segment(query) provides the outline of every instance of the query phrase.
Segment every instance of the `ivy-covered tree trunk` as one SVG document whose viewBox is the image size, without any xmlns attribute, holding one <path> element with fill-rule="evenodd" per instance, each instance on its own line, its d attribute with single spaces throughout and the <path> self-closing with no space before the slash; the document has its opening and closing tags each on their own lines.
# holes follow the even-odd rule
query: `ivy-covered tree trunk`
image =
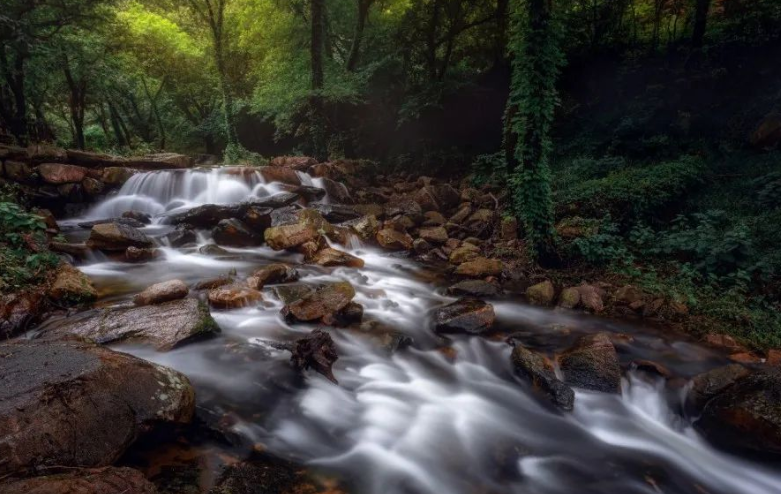
<svg viewBox="0 0 781 494">
<path fill-rule="evenodd" d="M 310 129 L 314 158 L 324 162 L 327 158 L 327 150 L 323 96 L 324 80 L 323 53 L 325 29 L 324 22 L 324 0 L 311 0 L 311 74 L 312 94 L 309 105 Z"/>
<path fill-rule="evenodd" d="M 711 0 L 696 0 L 695 8 L 693 32 L 692 35 L 692 45 L 696 48 L 702 47 L 707 25 L 707 19 L 711 4 Z"/>
<path fill-rule="evenodd" d="M 525 229 L 527 243 L 533 255 L 542 260 L 553 253 L 554 225 L 550 178 L 549 159 L 552 148 L 551 135 L 555 107 L 558 101 L 556 84 L 564 58 L 559 46 L 560 29 L 552 14 L 551 0 L 516 0 L 514 11 L 510 44 L 512 58 L 512 76 L 511 91 L 505 118 L 505 146 L 509 146 L 508 173 L 514 199 L 514 207 Z"/>
</svg>

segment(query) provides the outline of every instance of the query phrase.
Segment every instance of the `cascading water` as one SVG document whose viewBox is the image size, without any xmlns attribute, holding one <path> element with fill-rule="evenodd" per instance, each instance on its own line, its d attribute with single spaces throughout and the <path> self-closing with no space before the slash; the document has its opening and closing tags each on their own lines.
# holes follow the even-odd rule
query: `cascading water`
<svg viewBox="0 0 781 494">
<path fill-rule="evenodd" d="M 220 337 L 166 353 L 120 344 L 122 350 L 186 373 L 196 386 L 201 414 L 218 417 L 229 415 L 232 431 L 250 444 L 262 443 L 270 452 L 305 463 L 338 477 L 357 494 L 451 494 L 514 492 L 528 494 L 690 494 L 776 494 L 781 492 L 781 476 L 772 466 L 753 463 L 716 450 L 696 434 L 687 420 L 676 413 L 662 383 L 631 371 L 624 379 L 622 396 L 578 391 L 573 413 L 557 413 L 512 371 L 509 345 L 479 337 L 453 337 L 446 351 L 430 328 L 427 312 L 455 299 L 443 295 L 436 271 L 358 244 L 349 250 L 367 263 L 363 269 L 298 266 L 303 284 L 347 280 L 354 286 L 372 331 L 349 329 L 331 331 L 341 355 L 334 368 L 339 386 L 312 372 L 303 384 L 289 366 L 289 354 L 270 347 L 267 341 L 291 341 L 312 330 L 314 325 L 288 325 L 278 314 L 283 305 L 272 286 L 263 290 L 264 300 L 260 306 L 212 313 L 223 330 Z M 517 334 L 529 347 L 552 352 L 564 348 L 579 334 L 608 330 L 629 335 L 619 349 L 622 360 L 653 359 L 686 378 L 725 362 L 722 357 L 678 335 L 667 335 L 654 329 L 606 321 L 585 315 L 534 308 L 510 299 L 493 300 L 500 328 Z M 117 195 L 89 211 L 89 218 L 114 217 L 131 208 L 155 215 L 207 203 L 233 203 L 283 190 L 276 184 L 265 184 L 258 173 L 237 174 L 228 170 L 157 172 L 135 175 Z M 164 257 L 141 266 L 94 259 L 79 267 L 94 279 L 105 301 L 126 301 L 132 294 L 156 282 L 177 278 L 193 283 L 235 270 L 240 278 L 271 262 L 301 263 L 300 255 L 261 249 L 228 249 L 229 255 L 215 259 L 189 250 L 163 249 Z M 409 348 L 390 353 L 388 342 L 412 341 Z M 304 176 L 303 184 L 318 184 Z"/>
</svg>

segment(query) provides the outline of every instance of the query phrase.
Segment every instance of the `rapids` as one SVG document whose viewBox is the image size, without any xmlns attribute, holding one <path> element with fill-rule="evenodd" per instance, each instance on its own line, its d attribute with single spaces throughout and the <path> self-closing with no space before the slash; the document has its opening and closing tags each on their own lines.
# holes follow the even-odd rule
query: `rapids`
<svg viewBox="0 0 781 494">
<path fill-rule="evenodd" d="M 534 308 L 511 296 L 494 300 L 498 325 L 495 338 L 455 336 L 445 343 L 431 331 L 428 311 L 455 299 L 444 295 L 446 283 L 436 266 L 424 266 L 402 257 L 357 244 L 348 249 L 366 261 L 365 269 L 298 267 L 304 284 L 346 279 L 356 287 L 356 301 L 365 307 L 364 321 L 373 321 L 388 341 L 412 341 L 411 345 L 394 352 L 359 330 L 332 330 L 340 355 L 334 369 L 339 386 L 312 372 L 302 379 L 288 366 L 289 354 L 266 345 L 266 340 L 291 341 L 309 332 L 314 326 L 286 324 L 279 314 L 282 305 L 271 286 L 263 290 L 264 300 L 258 307 L 213 312 L 223 334 L 164 354 L 127 344 L 114 347 L 188 374 L 198 392 L 199 414 L 207 423 L 221 423 L 250 447 L 258 444 L 273 454 L 309 465 L 314 470 L 339 479 L 351 492 L 370 494 L 422 493 L 631 494 L 776 494 L 781 492 L 781 475 L 776 464 L 745 459 L 712 447 L 692 429 L 692 419 L 681 414 L 685 385 L 674 391 L 645 374 L 630 370 L 624 378 L 622 397 L 577 390 L 574 413 L 559 413 L 512 372 L 506 336 L 514 332 L 528 347 L 550 353 L 567 347 L 579 334 L 605 330 L 627 335 L 617 347 L 622 364 L 638 358 L 658 361 L 679 376 L 689 377 L 726 362 L 724 357 L 677 334 L 642 325 L 606 320 L 580 313 Z M 158 215 L 207 203 L 230 203 L 280 192 L 279 184 L 266 184 L 258 173 L 236 174 L 227 169 L 153 172 L 136 175 L 117 194 L 63 225 L 116 216 L 131 209 Z M 94 280 L 103 304 L 122 303 L 150 284 L 177 278 L 190 284 L 235 270 L 240 278 L 269 262 L 301 263 L 300 255 L 274 252 L 268 248 L 228 249 L 231 255 L 218 258 L 199 255 L 197 248 L 175 249 L 164 247 L 162 258 L 140 266 L 116 262 L 97 253 L 78 267 Z M 144 231 L 159 238 L 171 228 L 157 220 Z M 64 230 L 74 240 L 83 239 L 88 232 L 72 227 Z M 206 232 L 200 233 L 200 244 L 211 242 Z M 302 175 L 302 182 L 312 184 L 312 179 Z"/>
</svg>

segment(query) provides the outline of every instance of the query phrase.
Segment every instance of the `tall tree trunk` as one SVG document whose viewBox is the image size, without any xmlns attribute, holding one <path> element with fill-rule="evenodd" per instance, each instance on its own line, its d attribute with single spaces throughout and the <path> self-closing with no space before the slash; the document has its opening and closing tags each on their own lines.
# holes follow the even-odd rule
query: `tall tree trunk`
<svg viewBox="0 0 781 494">
<path fill-rule="evenodd" d="M 166 150 L 167 135 L 158 106 L 157 101 L 165 85 L 166 81 L 164 78 L 154 96 L 149 89 L 146 79 L 142 76 L 142 82 L 146 96 L 149 100 L 151 109 L 158 129 L 159 145 L 159 150 Z"/>
<path fill-rule="evenodd" d="M 432 7 L 432 11 L 428 26 L 426 35 L 427 37 L 426 56 L 430 81 L 435 81 L 437 78 L 438 69 L 437 68 L 437 58 L 436 54 L 437 50 L 437 32 L 439 28 L 441 13 L 442 0 L 434 0 Z"/>
<path fill-rule="evenodd" d="M 117 143 L 117 147 L 123 148 L 127 147 L 129 143 L 129 139 L 120 115 L 115 106 L 110 101 L 108 104 L 110 119 Z"/>
<path fill-rule="evenodd" d="M 370 7 L 374 0 L 357 0 L 357 17 L 354 35 L 346 67 L 348 71 L 352 72 L 356 70 L 360 55 L 360 51 Z"/>
<path fill-rule="evenodd" d="M 7 123 L 9 130 L 20 145 L 25 146 L 29 143 L 29 125 L 27 113 L 27 104 L 25 86 L 25 63 L 27 55 L 17 49 L 12 64 L 8 57 L 6 46 L 0 46 L 0 67 L 5 82 L 11 93 L 12 108 L 8 112 L 8 118 Z"/>
<path fill-rule="evenodd" d="M 550 0 L 527 0 L 525 13 L 519 8 L 514 20 L 511 48 L 513 59 L 512 85 L 505 124 L 511 126 L 510 132 L 516 140 L 513 159 L 508 164 L 508 171 L 515 201 L 516 212 L 522 220 L 526 233 L 527 244 L 540 262 L 551 262 L 555 255 L 554 242 L 554 225 L 549 163 L 549 158 L 552 147 L 551 134 L 555 107 L 558 101 L 556 85 L 564 57 L 559 46 L 560 38 L 558 28 L 552 14 Z M 506 136 L 506 145 L 513 141 Z"/>
<path fill-rule="evenodd" d="M 495 57 L 494 64 L 496 66 L 504 66 L 506 62 L 506 52 L 508 40 L 509 14 L 509 0 L 497 0 L 496 19 L 496 34 L 494 50 L 495 50 L 494 57 Z"/>
<path fill-rule="evenodd" d="M 711 0 L 696 0 L 694 18 L 694 23 L 692 37 L 692 46 L 698 48 L 702 46 L 706 31 L 708 14 L 710 9 Z"/>
<path fill-rule="evenodd" d="M 654 0 L 653 5 L 653 23 L 651 41 L 651 51 L 654 52 L 657 50 L 660 38 L 661 30 L 661 26 L 664 9 L 667 3 L 667 0 Z"/>
<path fill-rule="evenodd" d="M 327 160 L 327 149 L 326 140 L 324 106 L 322 93 L 324 86 L 323 48 L 324 36 L 324 0 L 311 0 L 311 77 L 312 95 L 310 99 L 310 130 L 314 157 L 321 161 Z"/>
</svg>

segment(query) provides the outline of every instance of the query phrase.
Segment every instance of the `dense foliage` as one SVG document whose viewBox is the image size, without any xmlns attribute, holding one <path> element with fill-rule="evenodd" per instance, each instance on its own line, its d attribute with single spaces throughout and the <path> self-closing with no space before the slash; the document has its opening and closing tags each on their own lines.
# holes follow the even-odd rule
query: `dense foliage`
<svg viewBox="0 0 781 494">
<path fill-rule="evenodd" d="M 23 288 L 34 284 L 51 268 L 59 262 L 58 258 L 44 247 L 38 249 L 37 245 L 45 246 L 45 224 L 39 216 L 27 212 L 17 204 L 6 202 L 0 202 L 0 264 L 3 268 L 0 278 L 0 291 Z"/>
</svg>

